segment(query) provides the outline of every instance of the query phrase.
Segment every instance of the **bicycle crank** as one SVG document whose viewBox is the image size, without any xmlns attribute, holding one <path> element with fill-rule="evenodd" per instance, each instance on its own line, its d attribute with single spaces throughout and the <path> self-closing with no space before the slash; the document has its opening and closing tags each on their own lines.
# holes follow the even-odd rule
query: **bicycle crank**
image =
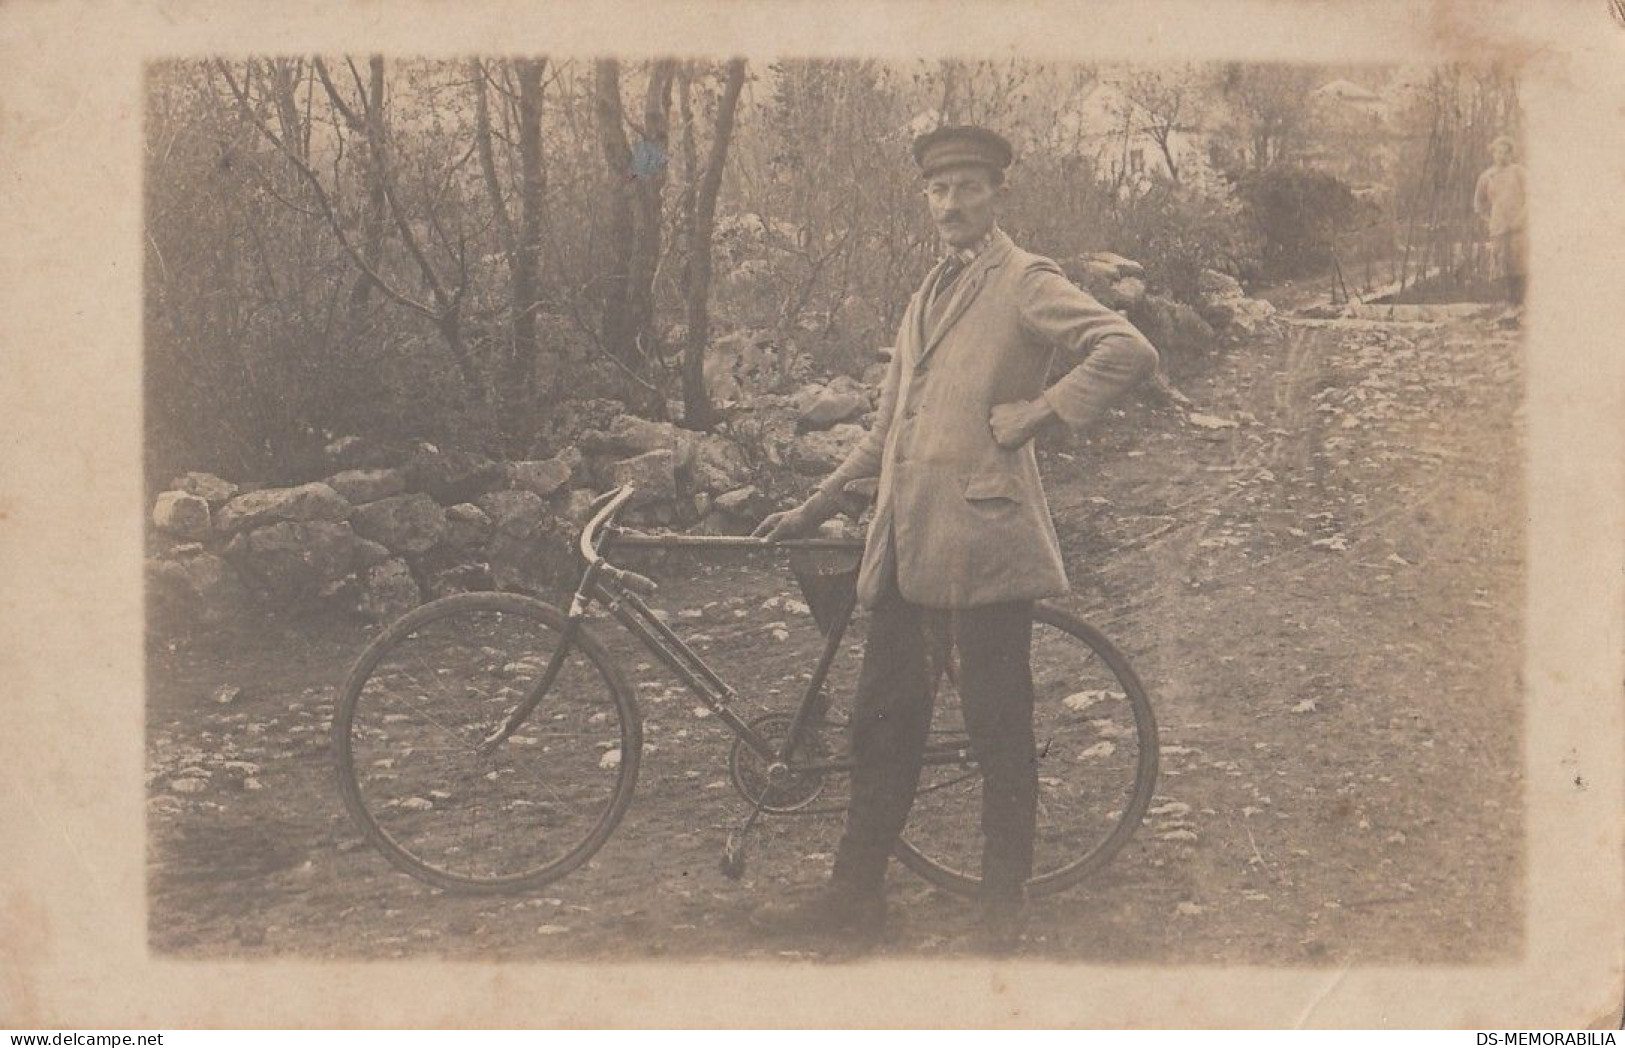
<svg viewBox="0 0 1625 1048">
<path fill-rule="evenodd" d="M 762 758 L 742 738 L 736 740 L 729 753 L 730 779 L 743 798 L 757 808 L 770 814 L 812 814 L 807 810 L 825 791 L 827 773 L 798 766 L 803 762 L 820 762 L 828 759 L 828 749 L 816 728 L 810 725 L 803 732 L 796 754 L 787 762 Z M 750 722 L 750 726 L 776 750 L 787 740 L 792 719 L 789 715 L 773 713 L 761 716 Z"/>
</svg>

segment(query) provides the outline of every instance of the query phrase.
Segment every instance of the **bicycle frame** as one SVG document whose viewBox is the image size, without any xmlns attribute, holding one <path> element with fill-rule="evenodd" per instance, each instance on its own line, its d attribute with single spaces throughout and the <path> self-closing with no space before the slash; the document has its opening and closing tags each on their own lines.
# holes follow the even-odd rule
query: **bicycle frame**
<svg viewBox="0 0 1625 1048">
<path fill-rule="evenodd" d="M 776 747 L 732 708 L 740 694 L 654 612 L 640 594 L 652 594 L 657 587 L 653 580 L 610 563 L 605 556 L 614 549 L 694 549 L 712 551 L 750 551 L 806 549 L 845 552 L 862 551 L 862 540 L 834 538 L 803 539 L 772 543 L 757 538 L 728 536 L 648 535 L 613 524 L 616 514 L 634 492 L 628 487 L 613 491 L 581 532 L 580 548 L 587 565 L 570 603 L 566 631 L 541 677 L 500 728 L 485 740 L 485 746 L 494 748 L 514 732 L 535 709 L 558 674 L 593 601 L 601 602 L 613 617 L 683 681 L 689 690 L 761 759 L 779 766 L 789 761 L 809 722 L 822 714 L 828 703 L 821 701 L 826 680 L 856 606 L 855 591 L 842 601 L 782 746 Z M 926 747 L 925 766 L 971 765 L 969 739 L 961 737 Z M 849 759 L 796 766 L 803 771 L 849 773 L 853 766 Z"/>
</svg>

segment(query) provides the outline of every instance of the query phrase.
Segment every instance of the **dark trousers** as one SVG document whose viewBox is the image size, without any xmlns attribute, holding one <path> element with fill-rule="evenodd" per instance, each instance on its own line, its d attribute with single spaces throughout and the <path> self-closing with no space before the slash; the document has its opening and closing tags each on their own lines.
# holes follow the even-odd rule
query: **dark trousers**
<svg viewBox="0 0 1625 1048">
<path fill-rule="evenodd" d="M 1032 872 L 1038 781 L 1032 716 L 1034 691 L 1030 666 L 1032 602 L 1005 603 L 947 613 L 910 604 L 899 594 L 893 574 L 873 610 L 852 717 L 853 774 L 846 827 L 835 859 L 835 883 L 859 891 L 881 891 L 890 854 L 907 820 L 917 786 L 932 715 L 932 698 L 946 640 L 951 631 L 958 652 L 957 683 L 972 750 L 983 774 L 983 894 L 989 898 L 1016 896 Z"/>
</svg>

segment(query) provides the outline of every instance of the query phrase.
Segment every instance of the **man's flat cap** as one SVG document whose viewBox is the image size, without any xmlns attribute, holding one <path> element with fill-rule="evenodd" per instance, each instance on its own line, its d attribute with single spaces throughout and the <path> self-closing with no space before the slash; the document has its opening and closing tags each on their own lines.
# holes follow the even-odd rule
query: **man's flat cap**
<svg viewBox="0 0 1625 1048">
<path fill-rule="evenodd" d="M 1013 149 L 1009 142 L 997 133 L 982 127 L 966 125 L 942 126 L 916 138 L 912 148 L 913 156 L 925 178 L 951 166 L 971 164 L 984 166 L 1003 173 L 1013 160 Z"/>
</svg>

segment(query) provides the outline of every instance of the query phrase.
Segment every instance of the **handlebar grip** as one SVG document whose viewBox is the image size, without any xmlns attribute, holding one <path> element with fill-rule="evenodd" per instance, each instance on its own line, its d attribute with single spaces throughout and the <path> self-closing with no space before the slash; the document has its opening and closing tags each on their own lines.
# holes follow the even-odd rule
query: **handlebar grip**
<svg viewBox="0 0 1625 1048">
<path fill-rule="evenodd" d="M 658 584 L 653 580 L 636 572 L 620 568 L 611 568 L 610 573 L 615 580 L 629 589 L 643 596 L 652 596 L 658 589 Z"/>
</svg>

